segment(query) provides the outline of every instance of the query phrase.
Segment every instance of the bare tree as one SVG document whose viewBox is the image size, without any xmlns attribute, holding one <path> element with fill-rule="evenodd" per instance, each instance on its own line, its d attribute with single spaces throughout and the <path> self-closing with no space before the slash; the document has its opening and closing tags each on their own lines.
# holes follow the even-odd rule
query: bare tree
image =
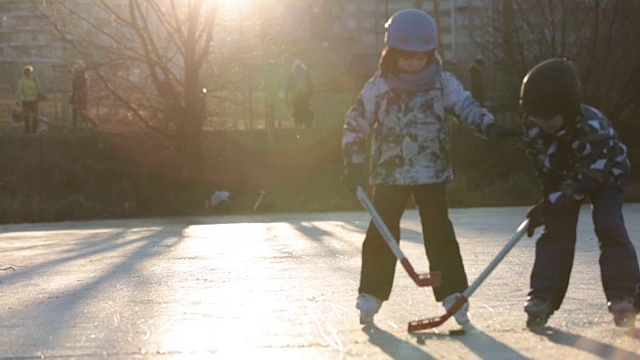
<svg viewBox="0 0 640 360">
<path fill-rule="evenodd" d="M 485 51 L 492 54 L 500 75 L 496 88 L 503 91 L 497 97 L 510 99 L 512 106 L 519 84 L 527 70 L 540 61 L 552 57 L 567 57 L 578 65 L 583 85 L 585 102 L 598 106 L 616 120 L 624 122 L 634 120 L 630 115 L 640 110 L 640 104 L 634 99 L 640 88 L 640 49 L 636 46 L 640 41 L 640 30 L 635 22 L 640 14 L 640 0 L 489 0 L 486 15 L 490 22 L 491 43 L 485 44 Z"/>
<path fill-rule="evenodd" d="M 219 5 L 216 0 L 56 0 L 40 1 L 32 0 L 33 5 L 37 7 L 63 41 L 67 43 L 79 60 L 85 63 L 102 90 L 103 97 L 99 98 L 100 106 L 110 108 L 109 118 L 99 117 L 94 123 L 103 130 L 130 131 L 141 131 L 139 124 L 145 129 L 167 140 L 170 147 L 180 155 L 183 175 L 186 179 L 198 180 L 202 177 L 201 134 L 206 118 L 206 90 L 202 80 L 205 67 L 213 52 L 214 31 Z"/>
<path fill-rule="evenodd" d="M 320 1 L 301 1 L 261 0 L 245 4 L 241 3 L 236 5 L 231 20 L 221 15 L 220 29 L 224 36 L 219 40 L 220 54 L 224 59 L 220 64 L 226 68 L 221 74 L 226 79 L 224 83 L 229 97 L 231 115 L 237 119 L 243 119 L 243 128 L 274 127 L 273 111 L 274 103 L 283 99 L 278 99 L 278 86 L 284 85 L 278 83 L 278 76 L 285 78 L 296 57 L 303 57 L 309 48 L 320 49 L 321 45 L 312 39 L 313 27 L 317 18 L 313 15 L 326 5 Z"/>
</svg>

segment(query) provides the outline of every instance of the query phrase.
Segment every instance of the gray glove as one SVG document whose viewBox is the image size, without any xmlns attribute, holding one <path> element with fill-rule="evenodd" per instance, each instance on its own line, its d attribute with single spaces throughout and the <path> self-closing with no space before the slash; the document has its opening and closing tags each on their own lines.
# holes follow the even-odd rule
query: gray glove
<svg viewBox="0 0 640 360">
<path fill-rule="evenodd" d="M 490 141 L 492 145 L 496 147 L 500 146 L 501 141 L 510 138 L 518 137 L 521 135 L 521 131 L 518 129 L 507 127 L 505 127 L 495 123 L 490 123 L 485 130 L 486 137 Z"/>
<path fill-rule="evenodd" d="M 527 233 L 528 237 L 532 237 L 536 228 L 543 226 L 549 221 L 550 214 L 550 207 L 549 203 L 545 201 L 542 201 L 531 208 L 530 208 L 527 214 L 527 218 L 529 219 L 529 223 L 527 229 Z"/>
<path fill-rule="evenodd" d="M 346 188 L 351 192 L 355 194 L 358 186 L 364 186 L 367 182 L 367 180 L 364 169 L 364 165 L 360 163 L 347 163 L 344 175 L 342 177 L 342 181 Z"/>
</svg>

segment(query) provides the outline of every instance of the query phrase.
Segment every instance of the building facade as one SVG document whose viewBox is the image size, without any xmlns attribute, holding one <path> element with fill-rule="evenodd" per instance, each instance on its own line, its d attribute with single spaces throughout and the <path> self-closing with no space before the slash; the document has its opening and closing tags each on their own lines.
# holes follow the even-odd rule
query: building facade
<svg viewBox="0 0 640 360">
<path fill-rule="evenodd" d="M 62 42 L 56 41 L 51 31 L 45 31 L 47 23 L 39 14 L 30 1 L 20 0 L 0 0 L 0 84 L 6 89 L 13 89 L 21 74 L 22 66 L 29 64 L 34 66 L 43 86 L 49 91 L 58 83 L 53 79 L 49 80 L 51 75 L 59 72 L 64 61 L 66 49 Z"/>
<path fill-rule="evenodd" d="M 351 57 L 350 66 L 353 73 L 358 76 L 372 73 L 376 69 L 379 55 L 384 46 L 385 22 L 396 12 L 403 9 L 412 8 L 424 10 L 437 21 L 439 29 L 439 51 L 448 69 L 461 75 L 474 59 L 482 55 L 481 47 L 477 43 L 486 37 L 486 25 L 490 0 L 335 0 L 330 2 L 331 36 L 338 47 L 347 57 Z"/>
<path fill-rule="evenodd" d="M 282 47 L 272 45 L 273 55 L 266 46 L 258 58 L 270 64 L 289 61 L 281 49 L 288 44 L 298 43 L 332 53 L 336 62 L 353 80 L 354 88 L 359 88 L 377 69 L 380 53 L 384 46 L 385 22 L 397 11 L 409 8 L 420 8 L 433 16 L 439 26 L 439 50 L 447 69 L 455 73 L 465 83 L 467 79 L 467 68 L 475 58 L 483 54 L 477 42 L 484 37 L 486 15 L 492 0 L 253 0 L 264 23 L 256 27 L 258 33 L 255 38 L 266 39 L 278 37 Z M 20 75 L 22 66 L 33 64 L 45 90 L 50 93 L 60 93 L 60 104 L 64 103 L 70 89 L 70 69 L 78 57 L 71 47 L 60 40 L 48 21 L 43 17 L 30 0 L 0 0 L 0 84 L 7 89 L 13 89 Z M 63 21 L 62 25 L 91 40 L 91 44 L 100 47 L 93 52 L 97 58 L 103 59 L 101 52 L 108 51 L 109 38 L 101 34 L 101 29 L 114 35 L 118 32 L 103 11 L 99 11 L 92 0 L 67 0 L 49 3 L 49 11 L 57 11 L 56 16 Z M 92 28 L 85 23 L 70 24 L 64 14 L 70 9 L 83 14 L 100 28 Z M 218 33 L 216 41 L 221 42 L 228 36 Z M 114 0 L 110 6 L 123 5 L 121 0 Z M 316 51 L 308 57 L 313 60 Z"/>
</svg>

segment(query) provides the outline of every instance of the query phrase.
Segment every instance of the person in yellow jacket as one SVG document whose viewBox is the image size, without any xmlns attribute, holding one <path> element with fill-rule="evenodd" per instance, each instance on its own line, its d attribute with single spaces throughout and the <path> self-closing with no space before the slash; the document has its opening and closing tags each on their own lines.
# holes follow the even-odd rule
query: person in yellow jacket
<svg viewBox="0 0 640 360">
<path fill-rule="evenodd" d="M 16 104 L 22 108 L 22 112 L 25 129 L 25 134 L 37 134 L 39 123 L 39 85 L 34 75 L 34 68 L 30 65 L 28 65 L 23 68 L 23 77 L 19 80 L 16 98 Z"/>
</svg>

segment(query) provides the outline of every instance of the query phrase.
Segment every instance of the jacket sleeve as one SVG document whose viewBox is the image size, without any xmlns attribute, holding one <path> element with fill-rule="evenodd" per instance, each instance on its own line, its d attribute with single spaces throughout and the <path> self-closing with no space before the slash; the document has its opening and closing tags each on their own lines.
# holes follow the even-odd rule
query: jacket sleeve
<svg viewBox="0 0 640 360">
<path fill-rule="evenodd" d="M 380 77 L 375 76 L 367 82 L 358 97 L 355 105 L 350 108 L 346 115 L 343 129 L 342 146 L 343 156 L 345 164 L 352 163 L 364 163 L 367 157 L 372 128 L 375 120 L 375 104 L 378 93 L 383 81 Z"/>
<path fill-rule="evenodd" d="M 443 84 L 443 103 L 445 110 L 455 116 L 461 124 L 474 130 L 479 134 L 486 137 L 486 130 L 488 125 L 495 122 L 494 116 L 486 109 L 482 107 L 480 103 L 475 100 L 470 92 L 465 90 L 461 82 L 448 72 L 443 72 L 442 78 Z"/>
</svg>

